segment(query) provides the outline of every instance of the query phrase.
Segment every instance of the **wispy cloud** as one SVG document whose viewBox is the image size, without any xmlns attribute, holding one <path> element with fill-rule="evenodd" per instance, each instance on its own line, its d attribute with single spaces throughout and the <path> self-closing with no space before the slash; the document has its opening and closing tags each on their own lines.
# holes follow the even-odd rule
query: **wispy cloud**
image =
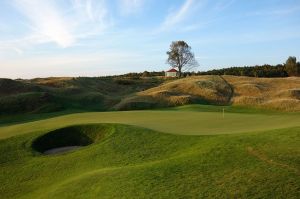
<svg viewBox="0 0 300 199">
<path fill-rule="evenodd" d="M 21 55 L 27 49 L 36 45 L 50 43 L 54 43 L 63 48 L 70 47 L 76 45 L 79 40 L 85 39 L 100 34 L 108 27 L 112 25 L 112 23 L 108 16 L 108 11 L 104 0 L 72 0 L 68 1 L 67 8 L 61 7 L 61 4 L 57 4 L 58 2 L 54 0 L 50 1 L 32 0 L 14 0 L 12 3 L 13 7 L 25 17 L 21 18 L 22 22 L 28 28 L 26 34 L 13 39 L 0 41 L 0 52 L 8 55 L 11 51 Z M 0 23 L 0 29 L 2 27 Z"/>
<path fill-rule="evenodd" d="M 161 24 L 157 32 L 167 31 L 168 30 L 172 29 L 183 22 L 187 20 L 190 16 L 194 15 L 196 11 L 200 11 L 199 10 L 206 2 L 206 0 L 197 1 L 195 0 L 185 0 L 185 2 L 177 9 L 172 9 Z M 200 26 L 195 23 L 193 24 L 188 24 L 189 27 L 186 27 L 187 30 L 191 29 L 192 30 L 196 29 L 196 26 Z"/>
<path fill-rule="evenodd" d="M 216 4 L 214 9 L 218 11 L 221 11 L 229 7 L 234 3 L 235 3 L 236 0 L 219 0 Z"/>
<path fill-rule="evenodd" d="M 145 0 L 119 0 L 119 7 L 122 14 L 127 15 L 133 14 L 138 12 L 142 7 L 144 3 Z"/>
<path fill-rule="evenodd" d="M 105 0 L 72 0 L 72 10 L 70 18 L 72 19 L 73 31 L 75 35 L 76 39 L 82 39 L 99 34 L 100 34 L 106 29 L 109 27 L 113 26 L 113 20 L 108 11 Z"/>
<path fill-rule="evenodd" d="M 215 19 L 211 19 L 213 20 L 208 20 L 204 22 L 200 22 L 192 24 L 188 24 L 183 27 L 181 27 L 180 31 L 183 32 L 188 32 L 197 30 L 205 28 L 209 25 L 215 22 L 217 20 Z"/>
<path fill-rule="evenodd" d="M 53 1 L 28 0 L 15 0 L 14 3 L 15 5 L 20 11 L 28 20 L 28 24 L 31 28 L 36 34 L 40 34 L 46 37 L 50 40 L 56 43 L 62 47 L 67 47 L 73 44 L 75 40 L 71 33 L 70 28 L 57 7 Z"/>
<path fill-rule="evenodd" d="M 192 7 L 193 6 L 194 0 L 186 0 L 182 6 L 177 10 L 170 13 L 169 14 L 166 18 L 162 24 L 161 29 L 164 30 L 165 30 L 181 22 L 186 18 L 189 13 L 189 12 Z"/>
<path fill-rule="evenodd" d="M 74 10 L 76 14 L 80 15 L 81 19 L 86 20 L 84 21 L 100 22 L 104 23 L 105 18 L 106 19 L 108 12 L 106 5 L 104 0 L 72 0 L 72 5 Z"/>
</svg>

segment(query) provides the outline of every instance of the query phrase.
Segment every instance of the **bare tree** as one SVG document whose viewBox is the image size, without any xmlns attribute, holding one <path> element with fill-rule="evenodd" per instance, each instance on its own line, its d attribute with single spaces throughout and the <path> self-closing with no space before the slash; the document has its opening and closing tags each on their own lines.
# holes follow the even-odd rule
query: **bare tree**
<svg viewBox="0 0 300 199">
<path fill-rule="evenodd" d="M 168 59 L 167 58 L 167 63 L 171 65 L 171 67 L 176 68 L 178 68 L 179 73 L 179 77 L 183 76 L 182 75 L 182 72 L 188 71 L 199 66 L 197 65 L 199 65 L 195 58 L 193 53 L 191 51 L 191 47 L 184 41 L 173 41 L 170 46 L 170 51 L 167 51 Z"/>
</svg>

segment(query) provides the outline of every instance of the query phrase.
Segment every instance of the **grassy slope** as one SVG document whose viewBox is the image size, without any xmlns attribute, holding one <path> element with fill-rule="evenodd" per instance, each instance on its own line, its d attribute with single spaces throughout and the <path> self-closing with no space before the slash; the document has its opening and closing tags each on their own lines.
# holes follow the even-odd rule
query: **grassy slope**
<svg viewBox="0 0 300 199">
<path fill-rule="evenodd" d="M 86 78 L 82 77 L 76 78 L 56 78 L 46 78 L 27 80 L 20 80 L 0 79 L 0 119 L 6 119 L 4 113 L 6 114 L 43 113 L 53 112 L 73 109 L 84 111 L 102 111 L 109 110 L 123 98 L 136 92 L 141 91 L 158 85 L 163 81 L 159 79 L 129 79 L 107 78 Z"/>
<path fill-rule="evenodd" d="M 114 106 L 115 109 L 120 110 L 129 110 L 146 108 L 161 107 L 166 107 L 183 105 L 188 104 L 210 104 L 221 105 L 228 104 L 232 95 L 232 90 L 230 86 L 222 77 L 218 76 L 196 76 L 198 77 L 193 77 L 178 79 L 172 81 L 168 81 L 158 86 L 137 93 L 122 100 L 121 102 Z"/>
<path fill-rule="evenodd" d="M 141 109 L 141 107 L 147 108 L 175 106 L 187 104 L 203 104 L 226 105 L 235 105 L 248 107 L 252 107 L 291 112 L 300 112 L 300 77 L 280 78 L 261 78 L 247 77 L 225 76 L 195 76 L 187 78 L 180 79 L 173 81 L 167 82 L 156 87 L 136 93 L 136 95 L 123 99 L 120 103 L 115 106 L 116 109 L 123 110 Z"/>
<path fill-rule="evenodd" d="M 226 76 L 222 76 L 232 87 L 234 93 L 231 99 L 232 104 L 237 105 L 241 105 L 245 106 L 265 108 L 269 109 L 287 111 L 300 111 L 300 77 L 278 78 L 260 78 L 246 77 Z"/>
<path fill-rule="evenodd" d="M 197 76 L 192 77 L 173 80 L 167 80 L 151 78 L 139 79 L 101 78 L 47 78 L 15 81 L 6 79 L 0 79 L 0 120 L 7 120 L 6 114 L 43 113 L 74 110 L 81 111 L 135 110 L 160 108 L 191 104 L 237 105 L 241 106 L 262 108 L 275 110 L 300 112 L 300 77 L 286 78 L 260 78 L 246 77 L 224 76 Z"/>
<path fill-rule="evenodd" d="M 6 138 L 11 136 L 33 132 L 45 131 L 70 125 L 92 123 L 119 123 L 135 125 L 148 128 L 159 131 L 176 134 L 196 135 L 234 133 L 256 131 L 261 131 L 279 128 L 286 128 L 300 125 L 300 118 L 299 113 L 285 113 L 275 112 L 275 113 L 257 110 L 257 112 L 253 109 L 243 109 L 235 107 L 225 107 L 225 118 L 222 117 L 222 107 L 214 106 L 206 106 L 192 105 L 194 106 L 189 106 L 174 108 L 174 110 L 154 111 L 135 111 L 113 112 L 102 112 L 80 113 L 72 114 L 35 121 L 13 125 L 9 125 L 0 127 L 0 138 Z M 176 109 L 181 109 L 180 111 L 176 111 Z"/>
<path fill-rule="evenodd" d="M 299 170 L 300 150 L 300 128 L 290 128 L 259 133 L 254 132 L 245 134 L 198 136 L 189 136 L 165 134 L 150 130 L 135 127 L 112 124 L 103 126 L 108 129 L 104 140 L 73 152 L 61 155 L 47 156 L 40 155 L 32 150 L 30 146 L 32 141 L 42 133 L 33 133 L 10 138 L 0 141 L 0 180 L 1 184 L 0 189 L 1 198 L 298 198 L 300 186 Z"/>
</svg>

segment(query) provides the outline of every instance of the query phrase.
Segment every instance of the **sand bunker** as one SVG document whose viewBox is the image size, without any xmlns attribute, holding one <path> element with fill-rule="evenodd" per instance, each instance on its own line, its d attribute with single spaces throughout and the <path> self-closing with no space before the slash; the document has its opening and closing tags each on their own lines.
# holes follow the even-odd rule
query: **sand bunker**
<svg viewBox="0 0 300 199">
<path fill-rule="evenodd" d="M 67 146 L 63 147 L 60 147 L 47 150 L 43 152 L 46 155 L 58 154 L 62 154 L 68 152 L 73 151 L 77 149 L 83 147 L 81 146 Z"/>
<path fill-rule="evenodd" d="M 101 134 L 101 129 L 99 129 L 95 126 L 91 125 L 84 126 L 75 126 L 67 127 L 55 130 L 47 133 L 41 136 L 34 140 L 32 147 L 37 151 L 41 153 L 49 155 L 50 154 L 55 154 L 68 152 L 79 148 L 85 146 L 92 144 Z"/>
</svg>

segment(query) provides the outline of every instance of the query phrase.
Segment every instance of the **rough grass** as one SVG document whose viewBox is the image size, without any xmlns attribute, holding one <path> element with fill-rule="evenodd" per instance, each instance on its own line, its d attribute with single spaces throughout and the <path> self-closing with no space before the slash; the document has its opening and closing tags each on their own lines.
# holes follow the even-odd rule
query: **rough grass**
<svg viewBox="0 0 300 199">
<path fill-rule="evenodd" d="M 17 81 L 9 79 L 0 78 L 0 101 L 2 98 L 9 97 L 15 95 L 27 93 L 32 93 L 39 92 L 42 90 L 37 86 L 29 83 Z"/>
<path fill-rule="evenodd" d="M 299 197 L 300 181 L 299 173 L 300 147 L 300 127 L 267 131 L 258 133 L 254 132 L 245 134 L 198 136 L 189 136 L 165 134 L 142 128 L 113 124 L 100 124 L 93 130 L 94 134 L 103 134 L 103 130 L 107 131 L 106 137 L 100 141 L 75 151 L 60 155 L 43 155 L 33 149 L 32 144 L 37 138 L 47 133 L 48 131 L 27 134 L 0 141 L 0 180 L 1 184 L 0 189 L 1 198 L 154 198 L 295 198 Z M 81 127 L 91 129 L 86 125 Z"/>
<path fill-rule="evenodd" d="M 110 78 L 85 78 L 81 77 L 77 78 L 61 77 L 52 77 L 48 78 L 40 78 L 29 80 L 20 80 L 0 79 L 0 117 L 3 117 L 4 113 L 9 114 L 39 113 L 46 112 L 62 111 L 72 109 L 88 111 L 104 111 L 109 110 L 122 99 L 134 93 L 159 85 L 163 81 L 159 79 L 134 79 L 136 80 L 125 79 L 127 80 Z M 130 81 L 130 84 L 124 84 L 124 81 Z"/>
<path fill-rule="evenodd" d="M 290 112 L 288 111 L 299 112 L 300 110 L 300 77 L 282 78 L 261 78 L 247 77 L 225 76 L 197 76 L 171 81 L 150 89 L 143 91 L 124 99 L 118 104 L 114 108 L 120 110 L 145 109 L 156 107 L 166 107 L 179 106 L 189 104 L 200 104 L 231 105 L 270 109 L 283 111 Z"/>
<path fill-rule="evenodd" d="M 300 77 L 284 78 L 260 78 L 228 76 L 196 76 L 181 79 L 167 80 L 147 78 L 141 79 L 115 78 L 47 78 L 17 81 L 5 79 L 0 79 L 0 119 L 4 113 L 18 114 L 23 113 L 35 113 L 59 111 L 63 111 L 73 109 L 84 111 L 134 110 L 138 110 L 169 107 L 193 104 L 232 105 L 277 110 L 289 112 L 289 111 L 300 112 Z"/>
<path fill-rule="evenodd" d="M 300 77 L 278 78 L 259 78 L 247 77 L 225 76 L 222 77 L 232 86 L 234 93 L 233 97 L 231 100 L 232 104 L 237 105 L 249 106 L 263 108 L 279 110 L 284 111 L 289 111 L 300 112 Z"/>
<path fill-rule="evenodd" d="M 216 104 L 218 105 L 227 104 L 231 97 L 232 91 L 230 87 L 221 77 L 217 76 L 198 76 L 196 77 L 191 77 L 167 82 L 157 87 L 151 88 L 147 90 L 140 92 L 135 95 L 125 99 L 114 107 L 118 110 L 123 110 L 140 109 L 140 104 L 144 104 L 145 108 L 177 106 L 196 103 L 207 104 Z"/>
</svg>

